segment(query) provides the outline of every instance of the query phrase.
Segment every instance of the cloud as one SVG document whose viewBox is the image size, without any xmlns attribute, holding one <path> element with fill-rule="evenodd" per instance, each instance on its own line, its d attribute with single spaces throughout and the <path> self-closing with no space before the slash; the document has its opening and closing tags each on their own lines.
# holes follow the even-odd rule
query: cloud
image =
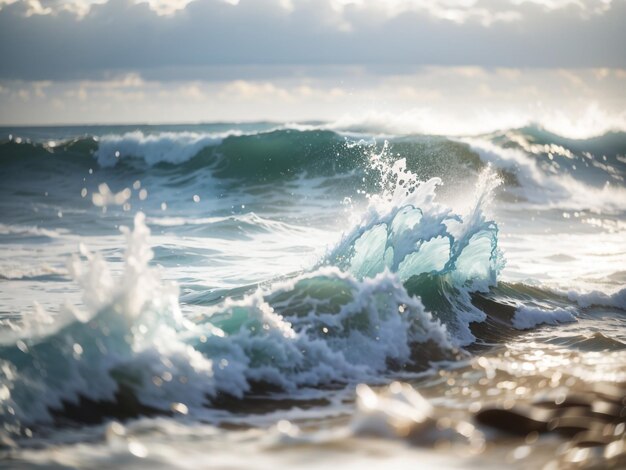
<svg viewBox="0 0 626 470">
<path fill-rule="evenodd" d="M 337 123 L 335 127 L 406 133 L 469 134 L 525 125 L 534 120 L 563 135 L 581 137 L 598 134 L 610 129 L 626 129 L 626 71 L 613 69 L 490 69 L 473 67 L 424 67 L 412 72 L 379 74 L 355 67 L 332 68 L 331 72 L 274 79 L 242 79 L 211 81 L 153 81 L 136 74 L 115 76 L 108 80 L 67 80 L 46 82 L 12 81 L 0 82 L 0 125 L 70 124 L 256 121 L 295 122 L 318 120 Z"/>
<path fill-rule="evenodd" d="M 427 12 L 430 16 L 457 22 L 464 22 L 471 18 L 478 18 L 492 16 L 496 19 L 507 21 L 509 14 L 519 17 L 517 9 L 526 4 L 536 5 L 547 11 L 563 9 L 573 6 L 579 10 L 581 14 L 600 14 L 609 10 L 614 0 L 441 0 L 327 0 L 330 11 L 343 16 L 347 11 L 375 12 L 377 17 L 393 17 L 409 12 Z M 105 3 L 109 0 L 0 0 L 0 7 L 17 3 L 21 3 L 25 16 L 55 14 L 62 12 L 70 12 L 81 18 L 89 13 L 93 6 Z M 146 4 L 152 11 L 162 16 L 172 15 L 186 8 L 191 2 L 204 0 L 129 0 L 135 4 Z M 275 0 L 275 5 L 291 14 L 308 0 Z M 236 7 L 242 0 L 217 0 Z"/>
<path fill-rule="evenodd" d="M 626 58 L 622 46 L 626 41 L 626 2 L 597 0 L 392 0 L 385 1 L 329 0 L 198 0 L 194 1 L 76 0 L 0 0 L 0 79 L 50 80 L 71 79 L 107 79 L 116 74 L 134 72 L 159 81 L 175 74 L 177 79 L 202 80 L 207 69 L 264 65 L 291 68 L 311 66 L 352 64 L 374 68 L 428 65 L 471 65 L 497 67 L 626 67 Z"/>
<path fill-rule="evenodd" d="M 109 0 L 0 0 L 0 9 L 5 6 L 17 3 L 21 3 L 22 9 L 24 16 L 41 15 L 56 15 L 67 12 L 74 14 L 78 18 L 82 18 L 89 14 L 93 6 L 106 3 Z M 144 3 L 158 15 L 163 16 L 170 15 L 184 9 L 192 0 L 134 0 L 134 3 Z"/>
</svg>

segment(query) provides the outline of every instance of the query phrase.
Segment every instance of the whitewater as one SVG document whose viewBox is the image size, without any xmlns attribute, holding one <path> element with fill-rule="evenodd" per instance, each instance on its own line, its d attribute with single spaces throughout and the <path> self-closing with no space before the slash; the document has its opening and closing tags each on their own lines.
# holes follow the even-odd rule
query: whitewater
<svg viewBox="0 0 626 470">
<path fill-rule="evenodd" d="M 256 468 L 319 467 L 330 461 L 353 467 L 407 467 L 418 458 L 428 467 L 487 466 L 619 466 L 626 463 L 623 412 L 626 369 L 626 134 L 617 131 L 582 140 L 565 138 L 535 125 L 472 136 L 428 136 L 319 123 L 291 124 L 253 123 L 167 126 L 116 126 L 0 129 L 0 465 L 10 467 L 171 467 L 248 468 L 253 458 Z M 587 407 L 594 426 L 583 424 Z"/>
</svg>

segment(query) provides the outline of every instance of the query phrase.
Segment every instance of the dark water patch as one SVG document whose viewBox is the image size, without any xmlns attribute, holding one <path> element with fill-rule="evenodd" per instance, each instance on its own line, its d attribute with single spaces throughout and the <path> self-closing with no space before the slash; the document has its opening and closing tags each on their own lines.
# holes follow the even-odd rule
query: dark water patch
<svg viewBox="0 0 626 470">
<path fill-rule="evenodd" d="M 150 417 L 157 416 L 171 416 L 172 412 L 151 407 L 141 403 L 132 388 L 120 383 L 112 400 L 93 400 L 80 394 L 76 401 L 64 400 L 61 406 L 50 410 L 55 425 L 61 427 L 65 426 L 101 424 L 112 419 L 121 420 L 126 420 L 138 418 L 142 416 Z"/>
<path fill-rule="evenodd" d="M 522 334 L 512 326 L 512 322 L 515 315 L 516 307 L 510 304 L 505 300 L 495 300 L 475 292 L 472 296 L 472 304 L 486 314 L 487 318 L 482 322 L 474 322 L 470 324 L 470 329 L 473 335 L 477 338 L 477 342 L 475 346 L 500 344 Z"/>
<path fill-rule="evenodd" d="M 213 407 L 231 412 L 232 413 L 245 415 L 270 413 L 281 410 L 289 410 L 295 408 L 305 410 L 330 405 L 331 402 L 325 398 L 306 398 L 300 399 L 296 397 L 286 396 L 280 393 L 281 391 L 271 384 L 263 383 L 252 383 L 251 392 L 243 399 L 224 393 L 220 393 L 210 400 Z M 330 384 L 323 388 L 329 391 L 337 390 L 346 386 L 343 384 Z"/>
<path fill-rule="evenodd" d="M 540 302 L 547 303 L 555 307 L 564 307 L 571 306 L 571 302 L 565 297 L 556 293 L 553 291 L 536 286 L 520 283 L 499 282 L 498 284 L 490 289 L 489 295 L 497 297 L 500 302 L 507 302 L 511 305 L 518 305 L 519 303 Z"/>
<path fill-rule="evenodd" d="M 486 406 L 474 416 L 478 423 L 513 435 L 526 436 L 531 433 L 543 434 L 554 432 L 570 438 L 583 447 L 590 445 L 603 445 L 621 438 L 623 434 L 623 425 L 626 421 L 626 384 L 611 384 L 597 383 L 592 385 L 586 385 L 584 390 L 555 396 L 553 400 L 538 400 L 529 404 L 519 403 Z"/>
<path fill-rule="evenodd" d="M 77 170 L 81 169 L 85 170 L 96 165 L 92 155 L 97 148 L 97 143 L 93 138 L 66 142 L 54 147 L 45 144 L 35 143 L 17 143 L 13 141 L 0 144 L 0 164 L 6 170 L 15 170 L 19 169 L 34 173 L 55 172 L 66 172 L 73 169 Z"/>
</svg>

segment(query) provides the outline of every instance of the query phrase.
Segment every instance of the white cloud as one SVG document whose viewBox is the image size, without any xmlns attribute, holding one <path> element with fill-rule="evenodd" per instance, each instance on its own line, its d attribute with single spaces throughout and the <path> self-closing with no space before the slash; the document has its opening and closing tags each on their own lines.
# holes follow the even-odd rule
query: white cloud
<svg viewBox="0 0 626 470">
<path fill-rule="evenodd" d="M 260 82 L 241 80 L 236 80 L 227 84 L 221 89 L 219 97 L 228 98 L 239 100 L 261 100 L 266 101 L 273 100 L 277 98 L 284 100 L 293 100 L 293 93 L 270 82 Z"/>
<path fill-rule="evenodd" d="M 34 91 L 42 84 L 20 81 L 0 82 L 0 124 L 118 123 L 161 122 L 254 121 L 270 120 L 278 122 L 316 120 L 334 122 L 337 128 L 368 128 L 396 133 L 472 134 L 510 127 L 519 127 L 535 121 L 562 135 L 580 137 L 598 134 L 611 129 L 626 129 L 626 96 L 622 93 L 626 83 L 626 71 L 607 69 L 562 70 L 488 69 L 472 67 L 428 67 L 401 74 L 367 73 L 359 69 L 347 67 L 332 74 L 320 69 L 317 74 L 272 80 L 176 81 L 148 81 L 135 74 L 132 81 L 117 77 L 107 81 L 54 81 L 45 84 L 43 96 Z"/>
<path fill-rule="evenodd" d="M 87 15 L 93 6 L 106 3 L 110 0 L 0 0 L 0 10 L 4 6 L 20 2 L 24 8 L 24 13 L 26 16 L 37 15 L 46 15 L 51 14 L 56 15 L 63 12 L 69 12 L 81 18 Z M 185 8 L 188 4 L 195 0 L 132 0 L 137 4 L 142 3 L 146 4 L 159 15 L 170 15 Z"/>
<path fill-rule="evenodd" d="M 160 15 L 170 15 L 175 13 L 186 8 L 186 6 L 194 0 L 136 0 L 136 3 L 147 3 L 151 9 Z"/>
<path fill-rule="evenodd" d="M 140 88 L 146 86 L 147 84 L 139 74 L 135 72 L 131 72 L 125 74 L 117 75 L 107 80 L 95 81 L 83 81 L 83 84 L 93 87 L 114 88 Z"/>
<path fill-rule="evenodd" d="M 178 89 L 178 93 L 182 96 L 189 99 L 198 100 L 206 100 L 207 96 L 202 90 L 200 84 L 196 83 L 187 84 L 182 86 Z"/>
<path fill-rule="evenodd" d="M 361 13 L 365 12 L 388 18 L 411 12 L 427 13 L 433 17 L 460 23 L 476 18 L 481 22 L 510 21 L 521 17 L 520 9 L 527 5 L 534 5 L 550 11 L 574 7 L 584 14 L 601 14 L 609 10 L 614 0 L 314 0 L 271 0 L 271 5 L 291 13 L 298 9 L 306 8 L 311 4 L 316 5 L 321 10 L 341 16 L 357 12 Z M 0 0 L 0 9 L 8 5 L 19 3 L 23 5 L 23 10 L 26 15 L 35 15 L 58 14 L 62 12 L 71 12 L 81 17 L 89 13 L 93 6 L 103 4 L 112 0 Z M 252 0 L 129 0 L 136 4 L 145 4 L 159 15 L 167 16 L 183 10 L 192 2 L 222 3 L 237 6 L 250 2 Z M 346 20 L 335 18 L 334 23 L 339 25 Z"/>
<path fill-rule="evenodd" d="M 26 89 L 21 89 L 17 90 L 17 95 L 21 100 L 26 101 L 30 100 L 30 91 Z"/>
</svg>

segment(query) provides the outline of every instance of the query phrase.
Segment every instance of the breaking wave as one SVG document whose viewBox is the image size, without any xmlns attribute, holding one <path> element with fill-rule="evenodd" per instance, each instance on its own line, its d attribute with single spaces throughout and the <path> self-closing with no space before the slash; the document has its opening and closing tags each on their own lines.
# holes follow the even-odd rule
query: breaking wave
<svg viewBox="0 0 626 470">
<path fill-rule="evenodd" d="M 82 306 L 66 306 L 58 316 L 49 316 L 40 308 L 17 324 L 9 322 L 0 332 L 0 413 L 6 429 L 19 435 L 27 427 L 62 422 L 73 416 L 87 421 L 118 413 L 123 417 L 218 408 L 224 399 L 238 399 L 254 392 L 287 391 L 294 394 L 308 387 L 335 387 L 359 382 L 380 383 L 396 373 L 429 369 L 435 361 L 457 358 L 458 350 L 477 339 L 471 326 L 487 319 L 490 299 L 496 286 L 504 261 L 498 243 L 498 226 L 484 211 L 502 180 L 508 189 L 518 188 L 516 203 L 533 202 L 531 188 L 543 189 L 536 202 L 555 204 L 581 202 L 572 198 L 565 181 L 575 181 L 578 189 L 604 191 L 600 178 L 621 181 L 626 163 L 619 147 L 604 155 L 591 154 L 584 142 L 548 148 L 528 130 L 460 142 L 443 138 L 406 136 L 379 143 L 326 130 L 279 130 L 254 134 L 132 133 L 56 143 L 1 143 L 4 170 L 18 178 L 25 170 L 48 173 L 62 162 L 66 171 L 91 169 L 97 163 L 111 175 L 139 167 L 183 173 L 209 170 L 211 177 L 265 182 L 307 176 L 329 178 L 341 174 L 356 178 L 368 202 L 364 214 L 312 270 L 209 306 L 192 318 L 182 314 L 177 285 L 162 281 L 160 269 L 151 264 L 153 254 L 143 213 L 136 214 L 134 230 L 124 229 L 127 245 L 123 274 L 116 276 L 101 256 L 81 247 L 81 256 L 71 260 L 69 271 L 83 291 Z M 549 309 L 518 308 L 496 306 L 511 315 L 506 326 L 521 329 L 575 319 L 571 305 Z M 465 212 L 454 211 L 435 197 L 442 182 L 465 178 L 470 171 L 478 182 L 473 201 Z M 603 302 L 623 308 L 622 290 L 613 297 L 569 295 L 582 306 Z M 187 225 L 186 218 L 151 218 L 156 226 Z M 547 183 L 553 162 L 572 170 L 561 172 L 555 184 Z M 27 227 L 18 230 L 51 238 L 55 233 Z M 264 221 L 248 217 L 236 221 L 262 228 Z M 230 217 L 216 217 L 210 223 L 229 223 Z M 4 229 L 10 234 L 19 229 L 6 225 Z M 267 233 L 281 230 L 274 222 Z M 578 172 L 578 160 L 589 164 Z"/>
</svg>

